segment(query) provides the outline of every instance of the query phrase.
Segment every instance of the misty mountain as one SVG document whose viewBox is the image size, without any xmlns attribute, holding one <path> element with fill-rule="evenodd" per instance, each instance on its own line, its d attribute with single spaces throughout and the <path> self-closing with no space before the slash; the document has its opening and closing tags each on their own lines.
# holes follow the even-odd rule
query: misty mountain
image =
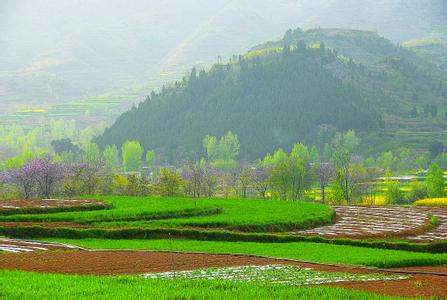
<svg viewBox="0 0 447 300">
<path fill-rule="evenodd" d="M 219 56 L 224 60 L 229 58 L 232 54 L 246 52 L 252 45 L 281 36 L 285 28 L 306 27 L 337 27 L 373 30 L 394 41 L 401 41 L 423 37 L 445 38 L 446 18 L 446 3 L 441 0 L 420 1 L 391 0 L 368 1 L 342 0 L 303 0 L 259 1 L 241 0 L 185 1 L 181 0 L 159 1 L 81 0 L 60 1 L 54 0 L 5 0 L 0 3 L 0 106 L 2 112 L 11 112 L 23 106 L 42 106 L 76 100 L 99 93 L 139 85 L 142 94 L 171 80 L 179 79 L 190 67 L 204 68 L 217 61 Z M 136 100 L 129 96 L 121 101 L 132 102 Z"/>
</svg>

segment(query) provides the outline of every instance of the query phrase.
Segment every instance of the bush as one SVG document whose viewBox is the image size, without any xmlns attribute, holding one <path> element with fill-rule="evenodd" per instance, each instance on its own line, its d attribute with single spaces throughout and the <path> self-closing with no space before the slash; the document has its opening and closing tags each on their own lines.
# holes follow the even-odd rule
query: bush
<svg viewBox="0 0 447 300">
<path fill-rule="evenodd" d="M 427 190 L 425 185 L 416 180 L 413 180 L 410 184 L 410 192 L 408 198 L 409 202 L 412 203 L 418 200 L 423 199 L 427 197 Z"/>
<path fill-rule="evenodd" d="M 0 199 L 19 199 L 23 198 L 23 194 L 18 187 L 8 184 L 0 182 Z"/>
<path fill-rule="evenodd" d="M 429 219 L 430 226 L 435 227 L 439 226 L 440 222 L 438 217 L 436 216 L 430 215 L 430 221 Z"/>
</svg>

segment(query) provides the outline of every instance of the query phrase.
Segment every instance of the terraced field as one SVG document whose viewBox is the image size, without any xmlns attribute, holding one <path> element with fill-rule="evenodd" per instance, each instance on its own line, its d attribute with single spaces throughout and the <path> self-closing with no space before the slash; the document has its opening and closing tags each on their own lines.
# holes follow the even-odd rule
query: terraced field
<svg viewBox="0 0 447 300">
<path fill-rule="evenodd" d="M 132 281 L 139 292 L 147 288 L 151 296 L 162 290 L 169 297 L 180 297 L 175 291 L 185 292 L 188 287 L 198 286 L 190 291 L 194 297 L 205 288 L 214 288 L 217 294 L 227 287 L 237 291 L 236 298 L 249 294 L 264 299 L 272 289 L 293 298 L 300 287 L 308 284 L 310 290 L 303 291 L 308 298 L 373 299 L 380 296 L 447 297 L 446 250 L 447 208 L 427 207 L 395 207 L 325 206 L 317 203 L 235 199 L 188 199 L 176 198 L 100 197 L 92 200 L 52 200 L 0 202 L 0 233 L 9 237 L 0 239 L 0 285 L 9 286 L 8 291 L 20 286 L 24 297 L 41 289 L 48 282 L 54 282 L 41 297 L 61 296 L 51 291 L 62 282 L 88 282 L 95 291 L 104 291 L 105 280 L 116 286 L 111 276 L 106 278 L 100 275 L 118 276 L 119 280 Z M 33 290 L 19 284 L 24 280 L 40 283 Z M 375 294 L 352 294 L 347 290 L 337 291 L 339 287 L 352 290 L 373 292 Z M 87 295 L 73 286 L 69 295 Z M 262 290 L 261 286 L 268 286 L 269 290 L 257 295 L 252 289 Z M 314 290 L 317 285 L 328 289 Z M 397 268 L 403 268 L 395 270 L 377 268 Z"/>
<path fill-rule="evenodd" d="M 350 237 L 355 238 L 381 237 L 404 236 L 417 232 L 425 232 L 429 219 L 428 214 L 424 211 L 411 208 L 397 207 L 349 206 L 332 206 L 336 213 L 336 221 L 334 224 L 307 230 L 290 232 L 291 234 L 306 235 L 317 235 L 327 237 Z"/>
<path fill-rule="evenodd" d="M 57 250 L 59 251 L 64 250 L 68 250 L 79 249 L 79 247 L 59 243 L 31 241 L 21 240 L 6 239 L 2 238 L 4 239 L 0 239 L 0 251 L 5 252 L 13 253 L 30 252 L 37 252 L 42 251 Z"/>
<path fill-rule="evenodd" d="M 64 211 L 71 210 L 69 211 L 84 210 L 96 210 L 105 209 L 109 207 L 107 203 L 103 201 L 86 199 L 78 200 L 56 199 L 26 199 L 21 200 L 4 200 L 0 201 L 0 215 L 10 215 L 24 213 L 36 213 L 43 212 L 41 213 L 52 212 Z"/>
<path fill-rule="evenodd" d="M 333 212 L 331 208 L 317 203 L 272 201 L 237 199 L 202 199 L 198 200 L 181 198 L 110 197 L 103 197 L 112 207 L 103 210 L 36 213 L 21 213 L 4 216 L 0 216 L 0 222 L 26 222 L 46 224 L 56 222 L 75 222 L 97 228 L 192 228 L 237 230 L 247 232 L 284 232 L 295 229 L 305 229 L 331 223 Z"/>
<path fill-rule="evenodd" d="M 349 292 L 343 297 L 336 296 L 335 287 L 345 287 L 349 289 L 363 290 L 385 295 L 408 296 L 420 296 L 429 295 L 442 297 L 447 296 L 447 273 L 438 275 L 426 274 L 415 268 L 405 274 L 406 270 L 384 270 L 350 266 L 304 262 L 291 259 L 280 259 L 262 256 L 195 253 L 164 251 L 106 251 L 76 250 L 72 249 L 67 251 L 40 251 L 36 252 L 0 254 L 0 284 L 11 289 L 10 281 L 15 282 L 14 287 L 21 287 L 20 282 L 14 281 L 16 277 L 26 278 L 28 274 L 33 274 L 30 282 L 39 282 L 39 290 L 43 287 L 41 280 L 54 282 L 51 278 L 56 276 L 47 273 L 77 274 L 70 278 L 71 285 L 82 278 L 89 278 L 90 284 L 101 283 L 102 288 L 94 289 L 104 291 L 104 281 L 111 277 L 83 277 L 78 274 L 113 275 L 132 274 L 137 276 L 127 278 L 117 277 L 126 282 L 137 277 L 147 281 L 134 282 L 133 287 L 138 290 L 154 282 L 158 282 L 158 289 L 165 293 L 161 298 L 165 298 L 173 292 L 168 289 L 169 281 L 176 285 L 183 281 L 185 286 L 178 287 L 184 292 L 186 286 L 195 286 L 196 282 L 202 289 L 212 282 L 219 283 L 215 288 L 217 293 L 230 283 L 246 284 L 245 289 L 251 289 L 260 284 L 268 286 L 273 293 L 277 286 L 296 287 L 306 285 L 310 289 L 323 285 L 333 287 L 326 292 L 324 299 L 349 299 Z M 47 288 L 47 295 L 55 295 L 55 287 L 66 290 L 59 284 L 64 278 L 59 276 L 57 281 Z M 361 294 L 351 299 L 365 298 L 372 299 L 376 297 Z M 12 272 L 7 270 L 24 270 L 38 273 Z M 33 291 L 29 285 L 22 290 Z M 85 292 L 92 291 L 88 287 L 83 294 L 85 298 Z M 78 290 L 74 289 L 73 293 L 77 294 Z M 311 298 L 320 297 L 314 294 Z"/>
<path fill-rule="evenodd" d="M 437 217 L 439 224 L 434 228 L 418 235 L 413 236 L 409 236 L 408 239 L 412 241 L 424 242 L 447 241 L 447 207 L 438 208 L 434 207 L 417 207 L 418 210 L 431 215 Z"/>
</svg>

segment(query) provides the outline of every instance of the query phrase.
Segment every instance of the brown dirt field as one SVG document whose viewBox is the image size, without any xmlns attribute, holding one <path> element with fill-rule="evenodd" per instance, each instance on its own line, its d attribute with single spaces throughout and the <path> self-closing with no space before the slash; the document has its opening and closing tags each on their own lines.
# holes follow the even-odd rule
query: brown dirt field
<svg viewBox="0 0 447 300">
<path fill-rule="evenodd" d="M 287 264 L 313 268 L 326 271 L 339 271 L 355 273 L 368 273 L 367 270 L 351 268 L 344 268 L 328 266 L 319 266 L 285 260 L 245 256 L 209 254 L 182 253 L 154 252 L 142 251 L 66 251 L 62 252 L 43 252 L 12 254 L 4 254 L 0 255 L 0 269 L 19 269 L 29 271 L 70 274 L 114 275 L 123 274 L 138 274 L 154 272 L 161 272 L 172 271 L 174 261 L 175 269 L 179 271 L 211 267 L 244 266 L 249 265 Z"/>
<path fill-rule="evenodd" d="M 445 273 L 447 276 L 447 265 L 443 265 L 441 266 L 430 266 L 414 267 L 396 268 L 395 270 L 411 271 L 428 272 L 441 273 Z"/>
<path fill-rule="evenodd" d="M 335 286 L 349 289 L 360 290 L 385 295 L 409 297 L 425 297 L 423 298 L 437 297 L 441 299 L 447 299 L 447 277 L 443 276 L 419 275 L 415 275 L 406 280 L 390 281 L 366 282 L 352 282 L 336 283 L 326 284 L 329 286 Z"/>
<path fill-rule="evenodd" d="M 220 267 L 254 265 L 283 264 L 307 267 L 317 270 L 333 272 L 364 273 L 380 273 L 376 271 L 372 271 L 360 268 L 350 267 L 329 266 L 285 260 L 257 257 L 230 255 L 183 253 L 136 251 L 58 251 L 54 252 L 43 252 L 12 254 L 0 254 L 0 269 L 16 269 L 39 272 L 74 274 L 112 275 L 129 274 L 137 274 L 172 271 L 175 263 L 175 270 L 190 270 L 209 267 Z M 447 277 L 430 275 L 410 275 L 408 280 L 372 282 L 353 282 L 328 284 L 326 285 L 373 292 L 386 295 L 391 295 L 415 297 L 425 297 L 430 296 L 447 298 Z M 428 267 L 420 267 L 413 270 L 429 271 Z M 430 268 L 438 272 L 441 267 Z"/>
<path fill-rule="evenodd" d="M 18 200 L 0 200 L 0 211 L 4 210 L 8 210 L 30 208 L 43 208 L 66 207 L 86 206 L 93 205 L 102 205 L 106 202 L 98 200 L 77 200 L 55 199 L 22 199 Z"/>
</svg>

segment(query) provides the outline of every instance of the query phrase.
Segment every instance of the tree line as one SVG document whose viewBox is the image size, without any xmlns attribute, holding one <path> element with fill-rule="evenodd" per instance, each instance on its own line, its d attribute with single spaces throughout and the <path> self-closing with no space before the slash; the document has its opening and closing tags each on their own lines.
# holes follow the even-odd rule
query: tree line
<svg viewBox="0 0 447 300">
<path fill-rule="evenodd" d="M 260 159 L 244 163 L 238 160 L 240 153 L 240 144 L 238 136 L 230 131 L 220 137 L 207 135 L 202 140 L 205 156 L 195 161 L 188 162 L 180 167 L 157 165 L 156 151 L 152 150 L 145 151 L 138 141 L 132 140 L 125 142 L 119 151 L 115 145 L 108 146 L 101 152 L 98 145 L 91 143 L 81 148 L 65 140 L 60 140 L 54 143 L 56 155 L 30 159 L 20 167 L 4 171 L 0 177 L 2 185 L 2 197 L 47 198 L 54 196 L 107 195 L 148 195 L 202 197 L 253 197 L 294 201 L 307 200 L 345 204 L 356 204 L 375 200 L 377 178 L 384 173 L 384 195 L 389 204 L 406 204 L 425 197 L 440 197 L 444 195 L 444 181 L 442 169 L 433 161 L 423 182 L 415 180 L 410 183 L 410 193 L 403 193 L 399 180 L 393 177 L 391 168 L 383 169 L 376 165 L 371 167 L 366 160 L 357 155 L 360 140 L 353 130 L 338 133 L 321 149 L 316 146 L 309 147 L 302 143 L 295 143 L 289 152 L 280 148 Z M 79 156 L 78 160 L 72 161 L 71 156 Z M 71 151 L 78 154 L 65 154 Z"/>
</svg>

